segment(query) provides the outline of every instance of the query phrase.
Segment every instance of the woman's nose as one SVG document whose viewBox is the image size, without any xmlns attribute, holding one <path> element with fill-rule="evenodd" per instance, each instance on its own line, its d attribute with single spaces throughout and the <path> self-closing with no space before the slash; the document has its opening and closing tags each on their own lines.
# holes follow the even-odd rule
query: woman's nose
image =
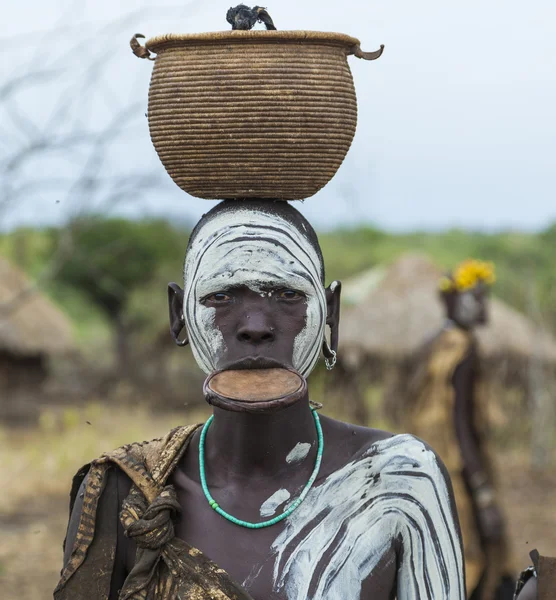
<svg viewBox="0 0 556 600">
<path fill-rule="evenodd" d="M 251 314 L 246 316 L 243 322 L 237 330 L 237 338 L 239 341 L 253 344 L 267 343 L 272 342 L 275 338 L 274 329 L 271 325 L 270 321 L 262 314 Z"/>
</svg>

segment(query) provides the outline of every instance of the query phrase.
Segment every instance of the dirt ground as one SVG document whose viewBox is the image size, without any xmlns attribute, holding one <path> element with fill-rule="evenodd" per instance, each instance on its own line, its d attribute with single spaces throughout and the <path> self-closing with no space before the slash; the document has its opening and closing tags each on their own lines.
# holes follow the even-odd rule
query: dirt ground
<svg viewBox="0 0 556 600">
<path fill-rule="evenodd" d="M 538 473 L 529 468 L 523 456 L 514 452 L 510 454 L 500 454 L 496 457 L 501 491 L 500 498 L 507 519 L 514 562 L 519 571 L 530 564 L 529 552 L 536 547 L 542 555 L 556 556 L 556 469 L 554 468 Z"/>
<path fill-rule="evenodd" d="M 148 439 L 168 430 L 178 422 L 177 416 L 154 417 L 146 411 L 136 411 L 131 421 L 120 413 L 107 419 L 98 407 L 94 406 L 69 415 L 53 413 L 43 419 L 38 429 L 14 432 L 0 431 L 0 485 L 4 491 L 11 490 L 0 501 L 0 597 L 4 600 L 40 600 L 52 598 L 52 591 L 56 584 L 62 559 L 62 543 L 68 516 L 67 495 L 71 474 L 80 466 L 104 450 L 128 441 Z M 528 552 L 535 547 L 543 554 L 556 555 L 556 469 L 540 473 L 532 472 L 523 456 L 513 451 L 498 454 L 497 459 L 503 505 L 506 513 L 516 567 L 521 568 L 529 564 Z M 204 415 L 195 415 L 189 421 L 197 421 Z"/>
</svg>

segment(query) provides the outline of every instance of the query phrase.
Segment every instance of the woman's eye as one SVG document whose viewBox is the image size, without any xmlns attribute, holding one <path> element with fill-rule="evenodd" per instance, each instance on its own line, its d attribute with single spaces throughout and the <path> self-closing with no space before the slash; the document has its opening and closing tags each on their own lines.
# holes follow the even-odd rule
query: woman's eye
<svg viewBox="0 0 556 600">
<path fill-rule="evenodd" d="M 280 299 L 290 300 L 294 300 L 305 297 L 304 296 L 304 294 L 298 291 L 289 289 L 284 289 L 286 290 L 281 290 L 278 295 Z"/>
<path fill-rule="evenodd" d="M 227 302 L 231 300 L 231 296 L 230 295 L 223 292 L 218 292 L 206 297 L 204 301 L 207 302 L 218 303 L 222 303 Z"/>
</svg>

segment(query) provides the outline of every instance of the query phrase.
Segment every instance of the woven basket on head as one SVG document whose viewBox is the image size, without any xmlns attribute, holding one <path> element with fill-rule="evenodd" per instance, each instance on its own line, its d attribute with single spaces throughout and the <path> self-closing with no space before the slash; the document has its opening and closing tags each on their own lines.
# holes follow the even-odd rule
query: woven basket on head
<svg viewBox="0 0 556 600">
<path fill-rule="evenodd" d="M 149 39 L 143 48 L 134 36 L 131 43 L 135 55 L 155 61 L 150 87 L 148 116 L 151 138 L 162 163 L 176 184 L 193 196 L 211 199 L 252 198 L 303 199 L 314 195 L 333 177 L 345 157 L 354 136 L 357 118 L 356 94 L 346 56 L 351 54 L 367 59 L 376 59 L 383 52 L 365 53 L 361 51 L 358 40 L 342 34 L 296 31 L 267 31 L 257 30 L 185 35 L 170 34 Z"/>
</svg>

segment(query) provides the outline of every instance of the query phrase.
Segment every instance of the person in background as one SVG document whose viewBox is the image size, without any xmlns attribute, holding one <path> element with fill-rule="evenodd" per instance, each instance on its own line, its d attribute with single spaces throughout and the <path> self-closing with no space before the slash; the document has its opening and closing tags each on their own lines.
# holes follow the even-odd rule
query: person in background
<svg viewBox="0 0 556 600">
<path fill-rule="evenodd" d="M 440 281 L 440 292 L 446 315 L 444 326 L 421 350 L 410 375 L 404 412 L 405 430 L 423 439 L 434 448 L 447 466 L 453 485 L 463 538 L 468 599 L 477 600 L 512 600 L 515 588 L 503 515 L 498 503 L 492 462 L 487 451 L 485 408 L 482 397 L 481 360 L 474 329 L 488 322 L 487 302 L 490 289 L 495 280 L 495 270 L 493 264 L 475 260 L 467 260 Z"/>
</svg>

